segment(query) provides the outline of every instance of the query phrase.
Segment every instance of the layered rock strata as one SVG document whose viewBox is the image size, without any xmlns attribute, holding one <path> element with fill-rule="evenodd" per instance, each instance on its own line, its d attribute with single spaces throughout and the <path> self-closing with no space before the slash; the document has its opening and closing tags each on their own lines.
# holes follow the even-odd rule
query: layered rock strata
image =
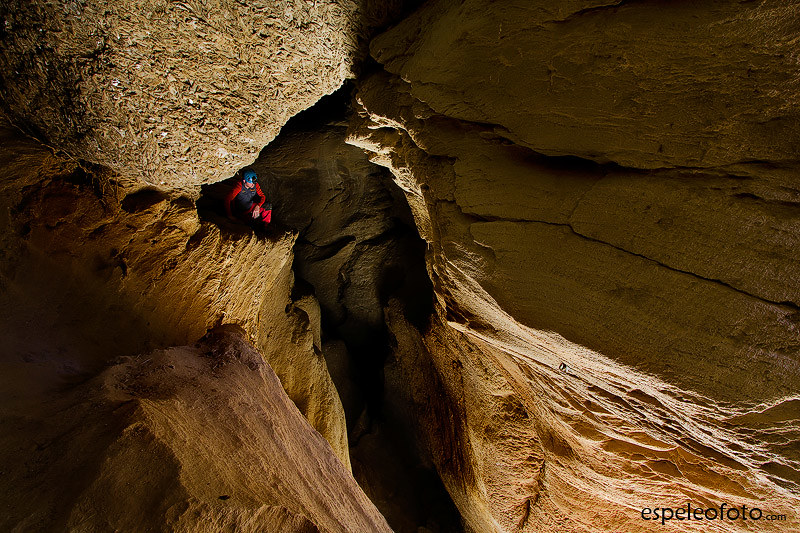
<svg viewBox="0 0 800 533">
<path fill-rule="evenodd" d="M 380 531 L 388 528 L 348 476 L 348 426 L 324 358 L 347 360 L 343 343 L 323 342 L 321 315 L 389 328 L 395 349 L 383 370 L 394 411 L 415 405 L 419 421 L 401 416 L 403 436 L 434 464 L 470 531 L 638 531 L 652 528 L 639 514 L 643 507 L 744 505 L 787 516 L 785 521 L 669 522 L 671 530 L 784 531 L 797 526 L 800 488 L 797 243 L 798 227 L 797 5 L 790 3 L 537 2 L 433 1 L 372 43 L 372 54 L 384 69 L 361 79 L 351 141 L 393 172 L 428 248 L 426 260 L 436 299 L 433 317 L 416 316 L 372 279 L 318 284 L 320 300 L 293 288 L 292 234 L 260 235 L 197 217 L 194 202 L 198 187 L 249 163 L 288 118 L 340 85 L 351 74 L 363 37 L 389 17 L 395 3 L 343 2 L 63 2 L 43 1 L 0 5 L 0 85 L 4 118 L 62 154 L 2 133 L 2 328 L 2 483 L 5 529 L 156 527 L 308 531 Z M 390 254 L 383 245 L 369 257 L 357 246 L 375 240 L 376 209 L 363 219 L 342 216 L 332 227 L 304 221 L 307 276 L 375 276 Z M 329 449 L 289 405 L 248 340 L 273 367 L 289 397 L 329 444 Z M 326 174 L 346 199 L 352 185 L 337 167 Z M 344 150 L 329 136 L 320 159 L 340 158 Z M 193 346 L 211 327 L 232 321 L 245 331 L 221 330 Z M 361 444 L 379 456 L 381 440 L 363 430 Z M 338 210 L 323 194 L 303 208 Z M 133 490 L 137 507 L 122 506 L 122 492 Z M 361 401 L 345 395 L 358 412 Z"/>
<path fill-rule="evenodd" d="M 468 525 L 478 531 L 638 531 L 651 525 L 639 516 L 643 507 L 736 504 L 785 515 L 791 524 L 798 501 L 797 402 L 800 373 L 794 250 L 798 249 L 797 117 L 790 104 L 798 92 L 790 70 L 795 20 L 781 3 L 668 6 L 646 3 L 572 3 L 556 8 L 521 2 L 500 5 L 474 0 L 457 5 L 434 1 L 372 43 L 372 54 L 386 69 L 360 81 L 357 97 L 363 118 L 354 125 L 350 142 L 373 153 L 372 160 L 390 168 L 406 194 L 422 237 L 429 243 L 427 262 L 437 299 L 436 316 L 421 336 L 391 312 L 388 317 L 399 346 L 398 365 L 422 413 L 422 429 L 441 475 Z M 786 522 L 717 523 L 725 530 L 784 530 Z M 680 522 L 679 530 L 702 530 L 709 524 Z"/>
</svg>

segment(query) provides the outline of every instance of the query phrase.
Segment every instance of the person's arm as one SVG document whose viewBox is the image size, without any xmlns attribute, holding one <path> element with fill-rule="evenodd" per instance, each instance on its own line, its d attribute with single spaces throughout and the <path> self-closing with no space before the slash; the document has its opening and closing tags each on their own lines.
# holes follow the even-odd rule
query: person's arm
<svg viewBox="0 0 800 533">
<path fill-rule="evenodd" d="M 266 198 L 260 187 L 259 183 L 255 183 L 255 187 L 257 196 L 259 197 L 259 201 L 257 204 L 259 208 L 262 208 L 266 200 Z"/>
<path fill-rule="evenodd" d="M 241 182 L 238 182 L 233 188 L 224 201 L 225 211 L 229 219 L 234 219 L 231 208 L 231 203 L 240 192 L 241 192 L 242 188 Z"/>
<path fill-rule="evenodd" d="M 258 201 L 251 206 L 251 212 L 254 218 L 263 218 L 268 214 L 263 210 L 263 206 L 266 200 L 266 198 L 258 183 L 255 183 L 255 191 Z"/>
<path fill-rule="evenodd" d="M 271 203 L 266 203 L 265 207 L 266 198 L 260 187 L 258 183 L 256 183 L 256 192 L 260 200 L 257 205 L 259 210 L 259 215 L 265 224 L 270 223 L 271 219 L 271 213 L 272 207 Z"/>
</svg>

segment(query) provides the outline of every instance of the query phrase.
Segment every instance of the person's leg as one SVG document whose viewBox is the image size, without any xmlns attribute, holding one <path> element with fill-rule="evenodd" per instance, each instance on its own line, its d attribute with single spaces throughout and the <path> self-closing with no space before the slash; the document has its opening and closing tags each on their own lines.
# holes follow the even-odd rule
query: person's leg
<svg viewBox="0 0 800 533">
<path fill-rule="evenodd" d="M 254 229 L 265 229 L 271 220 L 271 209 L 267 209 L 261 208 L 258 216 L 254 218 L 253 212 L 257 204 L 253 203 L 248 211 L 236 216 L 236 218 Z M 268 205 L 265 207 L 272 207 Z"/>
<path fill-rule="evenodd" d="M 250 209 L 244 216 L 248 225 L 253 229 L 266 229 L 271 219 L 271 211 L 261 208 L 258 216 L 254 217 L 253 214 L 256 204 L 252 204 Z"/>
<path fill-rule="evenodd" d="M 262 208 L 260 214 L 261 221 L 263 222 L 264 226 L 268 225 L 271 221 L 271 209 Z"/>
</svg>

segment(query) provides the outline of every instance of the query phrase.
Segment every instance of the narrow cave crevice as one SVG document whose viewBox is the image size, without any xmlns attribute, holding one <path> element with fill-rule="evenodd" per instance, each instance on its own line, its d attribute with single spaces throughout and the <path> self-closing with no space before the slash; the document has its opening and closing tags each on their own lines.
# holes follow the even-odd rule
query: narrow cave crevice
<svg viewBox="0 0 800 533">
<path fill-rule="evenodd" d="M 344 407 L 354 476 L 397 533 L 416 532 L 420 527 L 433 531 L 463 531 L 457 510 L 414 431 L 412 406 L 399 404 L 405 400 L 385 393 L 384 366 L 393 358 L 393 345 L 383 311 L 390 300 L 400 301 L 407 320 L 423 332 L 433 311 L 433 290 L 425 265 L 426 245 L 417 232 L 409 206 L 387 170 L 370 162 L 363 151 L 345 143 L 354 85 L 349 82 L 310 109 L 293 117 L 283 128 L 279 136 L 263 150 L 251 167 L 257 172 L 261 186 L 273 206 L 273 222 L 298 235 L 295 246 L 293 300 L 313 294 L 320 305 L 323 355 Z"/>
</svg>

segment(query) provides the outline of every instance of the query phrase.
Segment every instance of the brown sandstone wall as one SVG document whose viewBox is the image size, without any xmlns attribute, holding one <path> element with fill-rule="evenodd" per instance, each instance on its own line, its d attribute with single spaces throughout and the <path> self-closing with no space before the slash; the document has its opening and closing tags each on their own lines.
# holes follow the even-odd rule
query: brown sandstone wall
<svg viewBox="0 0 800 533">
<path fill-rule="evenodd" d="M 392 531 L 324 439 L 312 429 L 285 394 L 279 380 L 240 328 L 229 326 L 214 329 L 198 343 L 121 358 L 95 378 L 70 389 L 40 406 L 36 416 L 18 416 L 13 433 L 1 440 L 4 454 L 25 448 L 34 434 L 37 449 L 31 454 L 16 454 L 25 467 L 4 465 L 4 512 L 0 522 L 5 530 L 136 531 L 172 531 L 213 532 L 228 530 L 248 532 L 278 531 L 297 532 Z"/>
<path fill-rule="evenodd" d="M 384 318 L 397 348 L 386 369 L 389 390 L 401 390 L 394 408 L 415 408 L 417 442 L 431 458 L 470 531 L 637 531 L 651 528 L 638 514 L 644 506 L 744 504 L 788 516 L 788 528 L 797 526 L 800 488 L 798 251 L 798 12 L 797 2 L 660 2 L 435 0 L 372 42 L 371 54 L 383 67 L 360 79 L 350 141 L 392 172 L 428 245 L 426 260 L 437 302 L 429 322 L 412 325 L 396 301 L 377 314 L 374 285 L 355 286 L 348 303 L 377 324 Z M 375 531 L 388 529 L 347 473 L 349 458 L 345 414 L 323 356 L 319 303 L 311 296 L 291 300 L 293 234 L 260 237 L 198 217 L 193 201 L 199 187 L 250 163 L 289 118 L 351 77 L 365 37 L 399 6 L 366 2 L 55 2 L 6 2 L 0 9 L 2 121 L 10 122 L 60 153 L 3 133 L 2 286 L 2 454 L 8 525 L 136 528 L 144 522 L 192 531 L 200 521 L 216 528 Z M 339 273 L 353 248 L 323 228 L 308 233 L 309 243 L 338 252 L 316 263 L 321 277 Z M 289 397 L 332 448 L 298 418 L 246 341 L 245 335 L 273 367 Z M 786 531 L 787 523 L 714 523 L 719 531 Z M 189 347 L 209 329 L 223 323 L 238 323 L 245 331 Z M 707 531 L 709 523 L 671 523 L 666 529 Z M 119 507 L 122 490 L 132 490 L 140 508 Z M 376 229 L 354 219 L 354 232 L 368 240 Z M 340 306 L 331 284 L 321 298 Z M 131 356 L 92 378 L 116 356 Z M 374 276 L 374 257 L 358 273 Z"/>
<path fill-rule="evenodd" d="M 52 423 L 51 405 L 83 410 L 91 399 L 84 395 L 74 398 L 66 393 L 95 375 L 121 355 L 150 360 L 146 354 L 155 348 L 191 344 L 218 324 L 238 324 L 278 374 L 289 397 L 330 446 L 325 461 L 340 461 L 342 469 L 349 471 L 347 432 L 342 405 L 321 354 L 312 347 L 320 316 L 301 310 L 307 304 L 291 301 L 293 234 L 279 231 L 257 236 L 246 228 L 200 220 L 193 201 L 178 192 L 150 188 L 126 189 L 113 173 L 101 167 L 66 160 L 6 130 L 3 137 L 3 243 L 0 316 L 4 338 L 0 359 L 2 378 L 3 473 L 2 493 L 17 500 L 34 502 L 40 497 L 34 485 L 17 486 L 14 480 L 43 460 L 45 464 L 32 475 L 38 484 L 60 487 L 68 472 L 21 443 L 48 441 L 42 428 Z M 197 383 L 191 395 L 216 394 L 231 401 L 258 392 L 258 383 L 232 382 L 218 388 Z M 72 500 L 56 501 L 52 513 L 72 513 L 70 528 L 79 528 L 94 504 L 90 499 L 71 510 Z M 43 524 L 56 517 L 24 506 L 8 516 L 9 526 L 31 520 Z M 246 518 L 258 530 L 260 514 L 251 505 L 239 518 L 207 511 L 223 522 Z M 123 483 L 132 472 L 130 464 L 115 475 L 112 467 L 102 474 L 111 483 Z M 135 453 L 137 444 L 124 440 L 116 445 L 121 455 Z M 179 458 L 174 461 L 175 471 L 190 475 L 194 466 Z M 226 455 L 209 434 L 208 454 Z M 77 448 L 70 449 L 75 461 L 94 461 Z M 254 456 L 238 458 L 234 468 L 247 469 Z M 186 514 L 180 526 L 189 531 L 192 518 Z M 191 496 L 175 494 L 179 508 Z M 200 419 L 184 423 L 202 431 Z M 123 519 L 108 509 L 108 520 Z M 159 485 L 154 491 L 171 491 L 172 487 Z M 260 453 L 255 443 L 248 453 Z M 177 444 L 166 437 L 165 447 Z M 231 419 L 228 429 L 240 423 Z M 123 501 L 123 494 L 109 496 Z M 182 402 L 178 394 L 171 401 Z"/>
<path fill-rule="evenodd" d="M 735 503 L 787 513 L 791 525 L 798 499 L 798 434 L 792 427 L 800 374 L 795 276 L 800 198 L 794 68 L 797 19 L 787 4 L 572 3 L 551 7 L 529 2 L 491 3 L 478 0 L 461 3 L 432 2 L 372 43 L 372 54 L 386 69 L 360 81 L 357 98 L 362 118 L 353 124 L 351 142 L 372 152 L 374 161 L 391 169 L 407 197 L 422 235 L 429 243 L 427 263 L 437 296 L 437 316 L 421 337 L 394 321 L 399 344 L 408 354 L 424 346 L 437 379 L 413 378 L 425 432 L 443 479 L 469 525 L 478 531 L 638 531 L 650 527 L 639 515 L 642 506 Z M 721 530 L 783 530 L 787 523 L 728 523 Z M 672 526 L 684 531 L 709 525 L 684 523 Z"/>
</svg>

